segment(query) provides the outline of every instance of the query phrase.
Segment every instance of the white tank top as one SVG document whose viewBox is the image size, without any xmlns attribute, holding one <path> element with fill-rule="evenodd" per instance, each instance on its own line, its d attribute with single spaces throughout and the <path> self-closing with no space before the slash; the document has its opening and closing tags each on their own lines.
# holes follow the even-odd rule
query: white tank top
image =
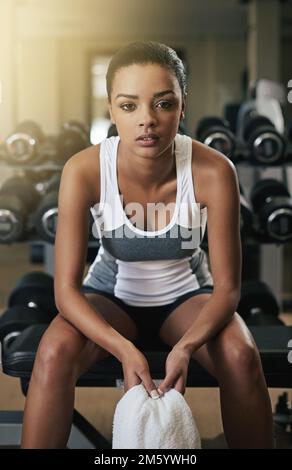
<svg viewBox="0 0 292 470">
<path fill-rule="evenodd" d="M 177 134 L 175 138 L 175 154 L 177 181 L 177 190 L 175 207 L 170 222 L 157 231 L 147 231 L 135 226 L 125 213 L 119 192 L 117 177 L 117 153 L 120 136 L 114 136 L 101 142 L 100 149 L 100 202 L 90 209 L 94 219 L 94 233 L 100 240 L 99 251 L 82 284 L 111 293 L 129 305 L 146 306 L 164 305 L 175 301 L 180 295 L 207 285 L 213 285 L 212 277 L 209 271 L 205 254 L 200 247 L 204 234 L 207 218 L 207 208 L 201 209 L 195 198 L 192 175 L 192 140 L 189 136 Z"/>
</svg>

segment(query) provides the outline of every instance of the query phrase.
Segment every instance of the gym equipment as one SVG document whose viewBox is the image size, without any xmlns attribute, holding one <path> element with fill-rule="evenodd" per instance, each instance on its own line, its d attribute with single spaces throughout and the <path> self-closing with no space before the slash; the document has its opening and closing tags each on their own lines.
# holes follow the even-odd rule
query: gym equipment
<svg viewBox="0 0 292 470">
<path fill-rule="evenodd" d="M 43 243 L 38 243 L 34 242 L 30 244 L 29 262 L 32 264 L 42 264 L 45 262 L 44 247 Z"/>
<path fill-rule="evenodd" d="M 30 213 L 34 211 L 39 201 L 40 197 L 33 184 L 25 178 L 16 176 L 9 179 L 4 183 L 0 191 L 0 243 L 11 243 L 22 239 L 28 227 L 28 220 Z"/>
<path fill-rule="evenodd" d="M 248 326 L 265 326 L 280 325 L 284 325 L 284 324 L 279 318 L 267 313 L 257 312 L 256 313 L 252 315 L 248 318 L 245 321 Z"/>
<path fill-rule="evenodd" d="M 278 319 L 276 318 L 279 314 L 279 305 L 269 286 L 265 283 L 259 280 L 247 280 L 242 282 L 241 291 L 241 297 L 237 309 L 238 313 L 250 324 L 271 324 L 271 316 L 273 322 Z"/>
<path fill-rule="evenodd" d="M 224 119 L 217 117 L 210 116 L 204 118 L 199 121 L 195 134 L 197 139 L 207 145 L 219 151 L 227 156 L 232 160 L 234 156 L 235 144 L 235 137 L 230 128 L 228 121 Z"/>
<path fill-rule="evenodd" d="M 89 133 L 86 127 L 81 123 L 77 121 L 72 120 L 66 122 L 62 125 L 61 130 L 56 140 L 57 150 L 57 159 L 58 163 L 65 163 L 70 157 L 84 149 L 88 147 L 90 143 Z"/>
<path fill-rule="evenodd" d="M 229 123 L 231 131 L 235 134 L 236 134 L 236 127 L 238 112 L 240 108 L 241 104 L 241 102 L 231 103 L 225 105 L 224 108 L 224 119 Z"/>
<path fill-rule="evenodd" d="M 55 164 L 58 160 L 58 136 L 54 135 L 46 135 L 44 141 L 40 144 L 39 151 L 40 155 L 41 153 L 41 163 L 45 162 L 50 161 Z"/>
<path fill-rule="evenodd" d="M 6 351 L 10 345 L 21 332 L 26 328 L 31 325 L 38 324 L 47 324 L 51 319 L 49 315 L 36 306 L 35 307 L 31 307 L 24 305 L 15 305 L 4 312 L 0 317 L 0 341 L 1 341 L 3 350 Z"/>
<path fill-rule="evenodd" d="M 61 172 L 54 172 L 51 176 L 50 178 L 46 179 L 45 183 L 46 188 L 46 192 L 54 190 L 59 190 L 60 183 L 61 179 Z"/>
<path fill-rule="evenodd" d="M 286 140 L 288 144 L 287 145 L 287 160 L 288 158 L 290 162 L 292 158 L 292 121 L 290 121 L 287 125 L 285 133 Z M 1 150 L 0 152 L 1 154 Z"/>
<path fill-rule="evenodd" d="M 265 116 L 258 115 L 252 112 L 246 118 L 243 130 L 243 139 L 247 144 L 250 151 L 250 162 L 254 164 L 267 164 L 265 165 L 281 164 L 285 157 L 286 144 L 282 135 L 276 130 L 274 125 L 270 119 Z"/>
<path fill-rule="evenodd" d="M 259 230 L 266 234 L 276 241 L 287 241 L 292 239 L 292 203 L 290 193 L 283 183 L 273 178 L 265 178 L 257 182 L 252 189 L 250 196 L 251 203 L 255 212 L 257 213 L 260 225 Z"/>
<path fill-rule="evenodd" d="M 68 129 L 72 130 L 74 129 L 81 134 L 83 134 L 84 138 L 85 140 L 86 138 L 89 142 L 90 134 L 90 132 L 88 127 L 83 123 L 79 122 L 81 121 L 73 120 L 69 120 L 65 122 L 64 121 L 63 127 L 64 129 Z"/>
<path fill-rule="evenodd" d="M 283 392 L 278 398 L 276 405 L 275 413 L 273 418 L 275 423 L 279 424 L 282 428 L 288 431 L 292 432 L 292 409 L 290 403 L 289 404 L 288 394 L 287 392 Z"/>
<path fill-rule="evenodd" d="M 46 273 L 38 271 L 33 271 L 27 273 L 20 278 L 11 292 L 8 299 L 8 307 L 20 306 L 37 307 L 47 314 L 47 318 L 51 320 L 58 311 L 54 299 L 54 281 L 53 277 Z"/>
<path fill-rule="evenodd" d="M 291 364 L 287 361 L 287 345 L 292 336 L 292 327 L 280 325 L 273 326 L 253 326 L 249 327 L 259 350 L 267 387 L 286 388 L 292 388 Z M 26 396 L 31 376 L 33 365 L 39 343 L 48 325 L 36 324 L 28 327 L 12 342 L 6 350 L 2 350 L 2 363 L 3 373 L 11 376 L 20 378 L 22 392 Z M 76 387 L 120 387 L 123 382 L 123 372 L 121 363 L 112 355 L 102 360 L 97 362 L 77 380 Z M 72 426 L 68 441 L 68 448 L 106 449 L 111 448 L 111 443 L 106 440 L 87 420 L 74 410 Z M 149 344 L 145 345 L 142 350 L 138 340 L 133 343 L 143 352 L 148 363 L 152 379 L 159 385 L 159 381 L 165 377 L 165 362 L 171 348 L 160 341 L 156 343 L 153 339 L 149 339 Z M 0 412 L 0 445 L 15 446 L 19 445 L 23 418 L 23 413 L 15 411 Z M 218 387 L 217 381 L 192 358 L 188 370 L 186 387 Z"/>
<path fill-rule="evenodd" d="M 35 212 L 33 217 L 36 230 L 41 239 L 49 242 L 54 244 L 57 227 L 58 207 L 58 193 L 61 175 L 55 174 L 48 182 L 47 186 L 46 191 Z"/>
<path fill-rule="evenodd" d="M 117 129 L 115 124 L 111 124 L 109 127 L 107 134 L 107 138 L 109 138 L 113 136 L 117 136 L 118 134 Z"/>
<path fill-rule="evenodd" d="M 26 169 L 24 173 L 24 178 L 32 183 L 40 195 L 44 195 L 47 191 L 48 187 L 52 185 L 54 181 L 60 179 L 61 175 L 61 171 L 53 169 L 42 169 L 41 167 L 35 170 Z"/>
<path fill-rule="evenodd" d="M 292 142 L 292 121 L 290 121 L 287 126 L 286 130 L 286 134 L 287 138 L 291 144 Z"/>
<path fill-rule="evenodd" d="M 44 195 L 40 203 L 35 212 L 33 217 L 36 230 L 41 239 L 50 243 L 54 244 L 57 229 L 58 213 L 58 194 L 61 176 L 61 174 L 55 174 L 51 179 L 47 181 L 46 193 Z M 89 241 L 96 241 L 96 239 L 93 235 L 92 231 L 93 219 L 91 212 L 89 210 L 89 230 L 88 237 Z"/>
<path fill-rule="evenodd" d="M 39 162 L 42 156 L 39 152 L 40 145 L 44 140 L 44 135 L 40 126 L 33 121 L 28 120 L 22 122 L 17 125 L 15 131 L 11 135 L 7 137 L 5 143 L 7 159 L 10 164 L 28 164 Z"/>
</svg>

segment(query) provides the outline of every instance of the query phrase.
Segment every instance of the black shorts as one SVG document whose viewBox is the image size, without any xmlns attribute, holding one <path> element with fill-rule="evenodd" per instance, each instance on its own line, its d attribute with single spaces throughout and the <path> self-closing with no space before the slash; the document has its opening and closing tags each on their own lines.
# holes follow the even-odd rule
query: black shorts
<svg viewBox="0 0 292 470">
<path fill-rule="evenodd" d="M 172 311 L 186 300 L 199 294 L 209 293 L 213 292 L 213 285 L 207 285 L 182 295 L 174 302 L 160 306 L 143 307 L 128 305 L 120 299 L 114 296 L 114 295 L 92 287 L 83 285 L 81 289 L 83 293 L 97 293 L 103 295 L 120 307 L 132 318 L 136 325 L 138 330 L 138 336 L 137 341 L 132 342 L 146 349 L 150 348 L 154 346 L 158 346 L 162 343 L 159 337 L 159 331 L 164 321 Z"/>
</svg>

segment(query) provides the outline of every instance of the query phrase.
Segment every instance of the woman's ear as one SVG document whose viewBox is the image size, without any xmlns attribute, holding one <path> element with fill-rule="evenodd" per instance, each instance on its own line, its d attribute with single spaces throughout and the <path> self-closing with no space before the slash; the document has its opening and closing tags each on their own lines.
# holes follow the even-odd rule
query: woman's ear
<svg viewBox="0 0 292 470">
<path fill-rule="evenodd" d="M 183 120 L 185 118 L 186 102 L 184 97 L 182 100 L 182 108 L 181 113 L 180 120 Z"/>
</svg>

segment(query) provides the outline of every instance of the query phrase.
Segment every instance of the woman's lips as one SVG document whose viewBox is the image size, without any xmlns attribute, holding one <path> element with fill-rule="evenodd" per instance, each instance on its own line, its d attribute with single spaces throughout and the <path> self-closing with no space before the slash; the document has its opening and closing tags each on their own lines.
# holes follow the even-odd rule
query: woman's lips
<svg viewBox="0 0 292 470">
<path fill-rule="evenodd" d="M 143 140 L 139 139 L 141 140 L 137 140 L 138 145 L 142 147 L 151 147 L 157 145 L 159 139 L 151 139 Z"/>
<path fill-rule="evenodd" d="M 155 136 L 148 136 L 150 137 L 138 138 L 137 141 L 138 145 L 144 147 L 149 147 L 153 146 L 157 144 L 159 140 L 159 138 Z"/>
</svg>

